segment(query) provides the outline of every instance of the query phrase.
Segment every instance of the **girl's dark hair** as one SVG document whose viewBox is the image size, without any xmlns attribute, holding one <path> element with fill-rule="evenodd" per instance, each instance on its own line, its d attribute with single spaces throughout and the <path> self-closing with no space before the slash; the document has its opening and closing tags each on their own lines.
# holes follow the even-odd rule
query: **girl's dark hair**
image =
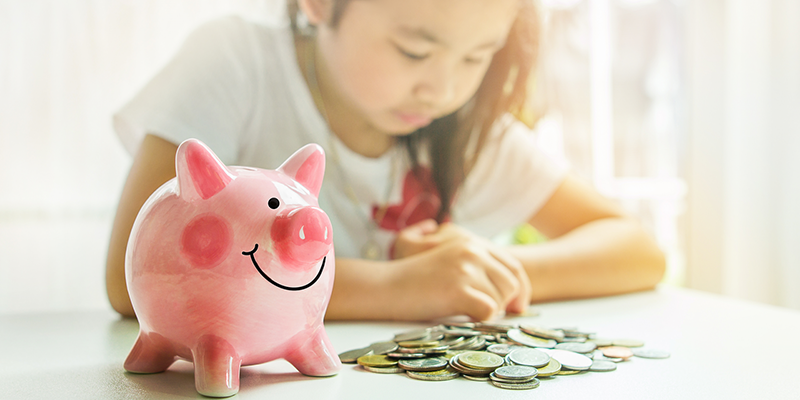
<svg viewBox="0 0 800 400">
<path fill-rule="evenodd" d="M 510 30 L 505 46 L 495 54 L 481 84 L 473 97 L 456 112 L 438 119 L 409 135 L 396 137 L 405 146 L 414 172 L 419 171 L 420 151 L 426 151 L 431 164 L 431 172 L 435 188 L 442 202 L 436 220 L 442 222 L 448 218 L 452 202 L 458 189 L 475 163 L 494 123 L 507 113 L 517 115 L 521 114 L 526 103 L 529 77 L 534 71 L 538 56 L 540 32 L 540 15 L 534 0 L 520 0 L 519 12 Z M 350 0 L 333 0 L 331 17 L 329 23 L 334 29 L 338 24 Z M 288 4 L 293 28 L 297 29 L 297 3 L 290 0 Z M 470 137 L 475 134 L 474 155 L 470 155 Z"/>
</svg>

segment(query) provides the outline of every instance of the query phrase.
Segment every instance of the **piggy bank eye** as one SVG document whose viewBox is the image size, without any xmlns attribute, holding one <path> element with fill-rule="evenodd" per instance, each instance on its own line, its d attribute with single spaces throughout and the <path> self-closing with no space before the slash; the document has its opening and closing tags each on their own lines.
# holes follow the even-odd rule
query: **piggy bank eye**
<svg viewBox="0 0 800 400">
<path fill-rule="evenodd" d="M 280 205 L 280 201 L 276 198 L 272 197 L 268 202 L 268 206 L 272 209 L 277 209 Z"/>
</svg>

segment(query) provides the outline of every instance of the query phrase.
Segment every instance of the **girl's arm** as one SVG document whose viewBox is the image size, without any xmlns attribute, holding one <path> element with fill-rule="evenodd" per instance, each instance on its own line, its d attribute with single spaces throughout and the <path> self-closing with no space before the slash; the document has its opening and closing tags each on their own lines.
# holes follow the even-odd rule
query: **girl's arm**
<svg viewBox="0 0 800 400">
<path fill-rule="evenodd" d="M 573 176 L 568 176 L 540 211 L 530 219 L 529 223 L 550 239 L 542 244 L 513 246 L 507 249 L 512 254 L 523 264 L 531 281 L 533 301 L 540 301 L 577 298 L 616 294 L 653 288 L 662 278 L 665 268 L 664 254 L 636 220 L 628 216 L 613 202 L 605 198 Z"/>
<path fill-rule="evenodd" d="M 528 222 L 551 239 L 541 244 L 510 246 L 500 249 L 515 258 L 524 268 L 524 278 L 530 290 L 520 290 L 519 295 L 535 302 L 609 295 L 653 288 L 662 278 L 665 267 L 664 255 L 636 220 L 626 215 L 618 205 L 602 196 L 573 176 L 568 176 L 541 209 Z M 395 244 L 395 254 L 401 262 L 406 257 L 414 257 L 429 253 L 450 242 L 462 242 L 472 237 L 472 243 L 493 248 L 491 243 L 477 239 L 472 233 L 452 224 L 437 225 L 431 219 L 408 228 L 400 233 Z M 519 312 L 519 306 L 528 304 L 516 298 L 515 302 L 497 304 L 500 310 L 507 304 L 507 311 Z M 435 268 L 451 265 L 452 261 L 445 259 L 442 263 L 429 266 Z"/>
<path fill-rule="evenodd" d="M 150 195 L 164 183 L 175 176 L 175 156 L 177 149 L 177 145 L 152 135 L 146 135 L 135 156 L 121 196 L 113 224 L 107 257 L 106 274 L 107 295 L 112 306 L 116 311 L 125 316 L 134 316 L 126 285 L 124 268 L 125 254 L 128 238 L 138 211 Z"/>
</svg>

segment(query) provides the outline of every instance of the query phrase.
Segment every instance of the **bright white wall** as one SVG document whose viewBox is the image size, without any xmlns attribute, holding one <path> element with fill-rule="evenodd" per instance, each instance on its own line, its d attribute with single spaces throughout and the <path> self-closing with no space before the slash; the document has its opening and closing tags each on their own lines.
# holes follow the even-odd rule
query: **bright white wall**
<svg viewBox="0 0 800 400">
<path fill-rule="evenodd" d="M 687 229 L 689 286 L 748 299 L 800 309 L 800 256 L 798 252 L 800 217 L 800 177 L 800 2 L 793 0 L 707 0 L 699 2 L 687 2 L 687 75 L 689 91 L 689 166 L 687 175 L 689 186 Z"/>
<path fill-rule="evenodd" d="M 104 276 L 106 250 L 114 211 L 131 159 L 121 146 L 111 128 L 111 114 L 129 98 L 175 51 L 189 31 L 205 20 L 235 12 L 275 19 L 284 4 L 279 0 L 25 0 L 0 0 L 0 313 L 69 309 L 106 308 Z"/>
</svg>

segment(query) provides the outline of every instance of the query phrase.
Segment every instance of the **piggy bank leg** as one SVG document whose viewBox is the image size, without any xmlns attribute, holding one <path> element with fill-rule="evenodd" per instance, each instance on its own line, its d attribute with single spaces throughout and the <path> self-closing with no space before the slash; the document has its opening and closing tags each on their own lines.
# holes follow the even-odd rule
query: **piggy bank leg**
<svg viewBox="0 0 800 400">
<path fill-rule="evenodd" d="M 200 338 L 196 348 L 192 351 L 195 370 L 195 383 L 197 391 L 204 396 L 215 397 L 228 397 L 236 394 L 239 389 L 239 384 L 241 360 L 234 348 L 226 340 L 214 335 L 206 335 Z"/>
<path fill-rule="evenodd" d="M 158 334 L 152 333 L 145 333 L 140 331 L 139 335 L 124 364 L 124 369 L 129 372 L 136 373 L 156 373 L 165 371 L 176 359 L 176 355 L 168 341 Z"/>
<path fill-rule="evenodd" d="M 337 374 L 341 367 L 341 362 L 323 329 L 319 329 L 316 333 L 297 349 L 284 358 L 289 362 L 300 372 L 305 375 L 312 376 L 331 376 Z"/>
</svg>

